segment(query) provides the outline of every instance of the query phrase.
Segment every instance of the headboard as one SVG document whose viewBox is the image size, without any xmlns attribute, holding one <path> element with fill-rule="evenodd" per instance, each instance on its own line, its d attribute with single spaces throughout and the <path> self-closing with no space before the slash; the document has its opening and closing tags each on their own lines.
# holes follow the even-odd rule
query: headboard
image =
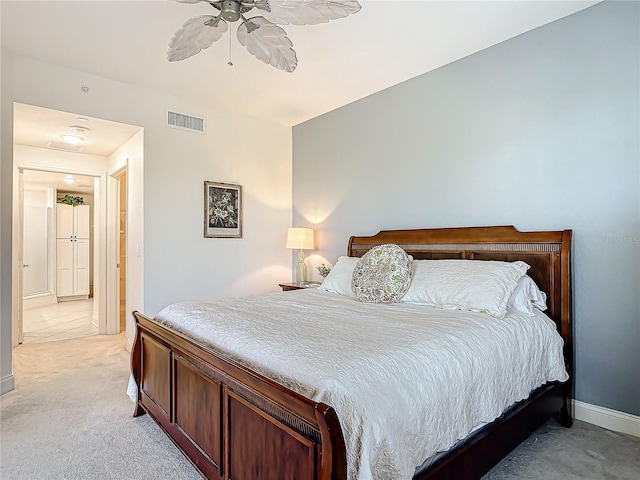
<svg viewBox="0 0 640 480">
<path fill-rule="evenodd" d="M 571 230 L 558 231 L 520 232 L 512 226 L 493 226 L 491 227 L 480 227 L 425 229 L 382 231 L 372 236 L 351 236 L 348 246 L 348 255 L 359 257 L 376 245 L 385 244 L 397 244 L 416 259 L 455 259 L 511 261 L 522 260 L 531 266 L 528 274 L 548 296 L 548 315 L 556 322 L 557 327 L 565 342 L 565 353 L 568 362 L 572 356 L 571 301 Z"/>
</svg>

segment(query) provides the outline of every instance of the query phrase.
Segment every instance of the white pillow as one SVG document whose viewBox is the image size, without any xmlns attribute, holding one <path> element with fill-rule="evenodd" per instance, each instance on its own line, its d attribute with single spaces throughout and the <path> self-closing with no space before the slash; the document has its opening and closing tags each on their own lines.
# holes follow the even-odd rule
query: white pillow
<svg viewBox="0 0 640 480">
<path fill-rule="evenodd" d="M 354 269 L 360 259 L 357 257 L 339 256 L 338 260 L 322 283 L 318 288 L 331 292 L 351 296 L 355 296 L 352 290 L 351 283 Z"/>
<path fill-rule="evenodd" d="M 535 307 L 543 311 L 547 309 L 546 301 L 547 299 L 546 294 L 538 288 L 533 279 L 526 275 L 519 279 L 518 284 L 508 300 L 507 306 L 521 312 L 533 315 L 533 308 Z"/>
<path fill-rule="evenodd" d="M 402 248 L 394 244 L 383 244 L 372 248 L 361 257 L 353 272 L 351 287 L 355 295 L 360 301 L 368 303 L 390 303 L 399 301 L 409 288 L 412 274 L 412 257 L 405 252 Z"/>
<path fill-rule="evenodd" d="M 515 289 L 519 279 L 529 270 L 529 265 L 522 261 L 510 262 L 471 260 L 413 260 L 414 270 L 413 279 L 408 291 L 402 299 L 403 302 L 423 304 L 445 309 L 456 309 L 487 313 L 497 318 L 503 318 L 506 313 L 508 299 Z"/>
</svg>

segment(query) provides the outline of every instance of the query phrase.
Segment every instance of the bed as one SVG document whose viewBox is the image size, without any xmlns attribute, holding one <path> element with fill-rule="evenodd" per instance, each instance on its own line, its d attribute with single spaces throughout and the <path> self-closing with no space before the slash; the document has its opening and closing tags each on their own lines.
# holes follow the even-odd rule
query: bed
<svg viewBox="0 0 640 480">
<path fill-rule="evenodd" d="M 214 348 L 199 339 L 134 311 L 137 329 L 132 355 L 132 371 L 136 387 L 136 416 L 148 413 L 165 432 L 205 478 L 238 480 L 253 479 L 324 479 L 347 480 L 347 453 L 344 432 L 334 405 L 312 399 L 302 391 Z M 369 237 L 354 236 L 349 240 L 347 255 L 359 258 L 376 245 L 397 244 L 416 260 L 460 259 L 473 260 L 524 261 L 531 267 L 527 273 L 547 295 L 549 316 L 564 342 L 564 363 L 570 379 L 565 382 L 548 382 L 532 391 L 527 398 L 510 406 L 495 420 L 471 433 L 452 448 L 433 456 L 424 464 L 417 463 L 413 479 L 479 479 L 547 419 L 555 414 L 565 427 L 572 424 L 572 343 L 570 269 L 571 231 L 521 232 L 512 227 L 472 227 L 464 228 L 384 231 Z M 313 331 L 320 341 L 324 332 Z M 298 292 L 274 294 L 291 295 Z"/>
</svg>

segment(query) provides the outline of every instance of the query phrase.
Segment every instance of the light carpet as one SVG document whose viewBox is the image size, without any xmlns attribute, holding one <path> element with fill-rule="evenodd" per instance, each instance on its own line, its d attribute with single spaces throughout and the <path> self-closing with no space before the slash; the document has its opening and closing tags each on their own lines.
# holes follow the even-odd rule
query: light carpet
<svg viewBox="0 0 640 480">
<path fill-rule="evenodd" d="M 133 406 L 125 393 L 129 371 L 129 355 L 124 349 L 124 335 L 112 336 L 96 336 L 54 342 L 24 345 L 14 349 L 14 372 L 17 389 L 0 397 L 0 478 L 4 480 L 23 479 L 116 480 L 141 479 L 193 480 L 201 478 L 191 465 L 148 416 L 132 418 Z M 483 478 L 486 480 L 533 479 L 555 480 L 596 479 L 636 480 L 640 478 L 640 438 L 616 433 L 578 421 L 572 429 L 565 429 L 550 420 Z"/>
</svg>

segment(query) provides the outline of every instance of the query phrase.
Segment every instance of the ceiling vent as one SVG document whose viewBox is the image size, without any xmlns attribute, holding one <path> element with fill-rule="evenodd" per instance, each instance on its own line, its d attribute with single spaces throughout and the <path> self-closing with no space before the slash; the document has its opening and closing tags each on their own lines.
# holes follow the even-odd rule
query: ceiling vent
<svg viewBox="0 0 640 480">
<path fill-rule="evenodd" d="M 205 118 L 197 117 L 185 114 L 167 110 L 167 124 L 169 127 L 196 132 L 201 134 L 205 134 L 206 124 Z"/>
<path fill-rule="evenodd" d="M 79 153 L 83 150 L 84 146 L 79 144 L 72 144 L 64 142 L 49 141 L 47 144 L 47 148 L 75 153 Z"/>
</svg>

